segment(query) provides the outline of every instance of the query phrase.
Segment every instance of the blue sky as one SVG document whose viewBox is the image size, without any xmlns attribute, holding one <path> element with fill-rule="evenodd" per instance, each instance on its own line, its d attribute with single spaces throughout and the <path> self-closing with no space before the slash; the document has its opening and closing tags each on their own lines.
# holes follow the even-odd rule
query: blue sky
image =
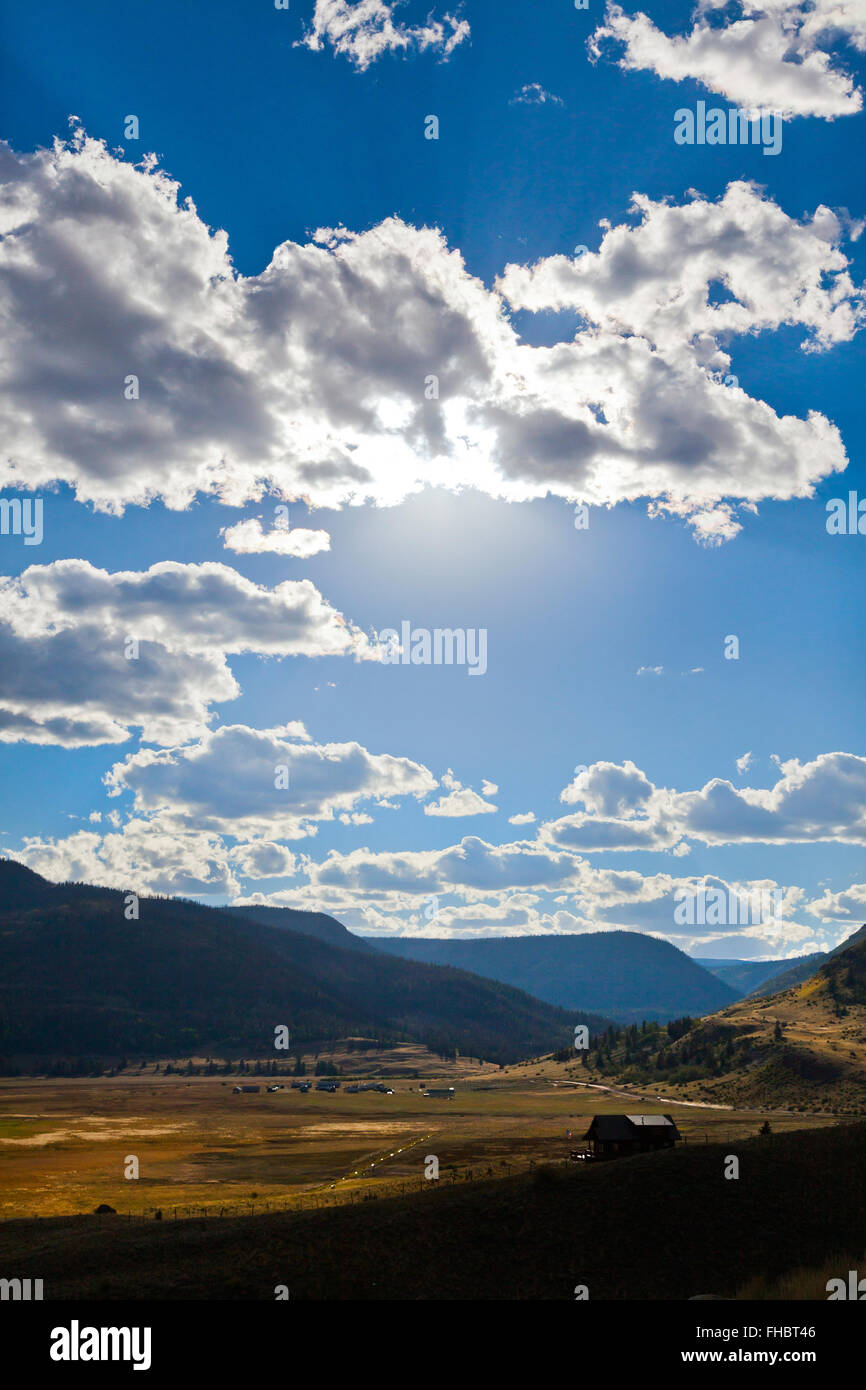
<svg viewBox="0 0 866 1390">
<path fill-rule="evenodd" d="M 10 675 L 2 703 L 3 849 L 53 877 L 87 877 L 134 888 L 322 907 L 361 931 L 460 934 L 634 927 L 658 932 L 700 955 L 788 954 L 835 942 L 866 918 L 866 749 L 861 745 L 864 648 L 860 586 L 866 537 L 827 535 L 827 499 L 865 494 L 862 285 L 863 26 L 825 31 L 794 0 L 774 0 L 763 10 L 659 4 L 640 11 L 470 4 L 458 9 L 378 3 L 346 53 L 333 40 L 352 5 L 294 0 L 288 10 L 226 2 L 133 10 L 94 3 L 6 15 L 1 133 L 18 159 L 4 168 L 4 498 L 44 498 L 43 543 L 0 536 L 7 584 L 0 605 Z M 758 104 L 770 94 L 784 115 L 782 149 L 674 144 L 676 110 Z M 375 636 L 405 619 L 418 629 L 486 630 L 488 667 L 383 664 Z M 785 905 L 770 921 L 684 932 L 673 924 L 673 892 L 708 882 L 731 894 L 775 890 Z M 225 529 L 257 517 L 267 547 L 282 499 L 293 532 L 326 531 L 330 548 L 308 555 L 227 547 Z M 149 151 L 195 213 L 155 191 Z M 415 42 L 371 57 L 388 18 Z M 83 132 L 62 156 L 45 153 L 75 115 Z M 442 402 L 423 405 L 427 372 L 441 376 Z M 669 44 L 699 27 L 698 57 Z M 139 375 L 141 399 L 123 403 L 126 374 Z M 752 25 L 749 61 L 730 42 Z M 347 232 L 303 251 L 320 227 Z M 120 650 L 127 635 L 145 644 L 131 662 Z M 709 50 L 723 79 L 700 80 Z M 289 788 L 274 788 L 272 771 L 286 760 Z M 588 529 L 574 526 L 579 497 L 587 498 Z M 423 138 L 428 115 L 439 117 L 439 139 Z M 139 118 L 139 139 L 123 138 L 128 115 Z M 352 492 L 354 459 L 370 480 Z M 459 22 L 470 31 L 444 53 Z"/>
</svg>

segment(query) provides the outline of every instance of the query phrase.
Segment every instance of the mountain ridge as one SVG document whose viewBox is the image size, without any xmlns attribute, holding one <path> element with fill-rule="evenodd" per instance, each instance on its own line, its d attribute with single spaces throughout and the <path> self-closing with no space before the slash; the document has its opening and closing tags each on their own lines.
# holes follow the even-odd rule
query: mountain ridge
<svg viewBox="0 0 866 1390">
<path fill-rule="evenodd" d="M 569 1044 L 576 1023 L 600 1027 L 608 1021 L 582 1012 L 560 1010 L 521 991 L 459 970 L 391 959 L 377 952 L 347 949 L 286 928 L 266 925 L 182 899 L 139 897 L 135 919 L 126 918 L 127 893 L 86 884 L 55 885 L 10 860 L 0 861 L 0 1052 L 4 1055 L 63 1056 L 89 1054 L 191 1055 L 195 1052 L 273 1055 L 274 1027 L 286 1024 L 294 1041 L 362 1035 L 417 1040 L 442 1053 L 454 1051 L 502 1063 Z"/>
<path fill-rule="evenodd" d="M 513 985 L 518 976 L 529 993 L 561 1007 L 580 1007 L 604 1014 L 618 1022 L 663 1021 L 682 1015 L 712 1013 L 738 997 L 736 992 L 669 942 L 639 932 L 601 931 L 576 934 L 481 938 L 459 941 L 449 938 L 366 937 L 383 953 L 463 968 Z"/>
</svg>

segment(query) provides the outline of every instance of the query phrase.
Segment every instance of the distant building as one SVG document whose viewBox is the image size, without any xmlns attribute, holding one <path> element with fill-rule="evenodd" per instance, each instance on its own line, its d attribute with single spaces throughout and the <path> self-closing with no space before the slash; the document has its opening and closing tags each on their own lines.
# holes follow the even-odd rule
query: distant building
<svg viewBox="0 0 866 1390">
<path fill-rule="evenodd" d="M 455 1094 L 453 1086 L 448 1088 L 428 1088 L 423 1093 L 425 1097 L 436 1098 L 453 1099 Z"/>
<path fill-rule="evenodd" d="M 595 1116 L 584 1137 L 596 1158 L 611 1158 L 673 1147 L 681 1137 L 676 1125 L 670 1115 L 648 1114 L 609 1114 Z"/>
</svg>

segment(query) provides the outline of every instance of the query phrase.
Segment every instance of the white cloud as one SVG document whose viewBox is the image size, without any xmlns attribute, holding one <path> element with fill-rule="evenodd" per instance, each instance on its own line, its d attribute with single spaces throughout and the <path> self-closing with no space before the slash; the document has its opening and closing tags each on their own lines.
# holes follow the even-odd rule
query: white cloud
<svg viewBox="0 0 866 1390">
<path fill-rule="evenodd" d="M 290 877 L 295 874 L 296 864 L 295 856 L 283 845 L 267 839 L 238 843 L 228 852 L 228 859 L 239 876 L 245 879 L 255 880 L 274 877 Z"/>
<path fill-rule="evenodd" d="M 394 15 L 401 0 L 370 0 L 316 0 L 311 26 L 296 46 L 305 46 L 315 52 L 322 51 L 328 43 L 335 53 L 345 57 L 360 71 L 364 71 L 385 53 L 394 52 L 404 53 L 431 50 L 447 59 L 458 45 L 470 36 L 469 23 L 446 12 L 442 20 L 430 18 L 423 25 L 405 25 L 394 22 Z"/>
<path fill-rule="evenodd" d="M 536 82 L 529 84 L 525 84 L 510 100 L 511 105 L 546 105 L 565 106 L 562 98 L 544 89 L 541 84 Z"/>
<path fill-rule="evenodd" d="M 705 955 L 715 941 L 742 942 L 745 955 L 769 955 L 820 948 L 814 928 L 797 920 L 804 894 L 799 887 L 780 885 L 773 880 L 731 881 L 708 876 L 688 877 L 593 868 L 577 855 L 549 852 L 527 842 L 496 846 L 468 836 L 458 844 L 441 851 L 376 852 L 362 848 L 343 855 L 333 850 L 322 863 L 304 862 L 309 883 L 270 896 L 273 903 L 331 911 L 353 929 L 371 933 L 399 932 L 433 936 L 523 935 L 529 933 L 568 933 L 615 929 L 644 931 L 671 939 L 684 949 L 699 946 Z M 721 902 L 721 915 L 706 921 L 684 922 L 675 915 L 684 894 Z M 426 906 L 433 898 L 437 907 L 431 919 Z"/>
<path fill-rule="evenodd" d="M 619 65 L 626 70 L 648 70 L 677 83 L 690 78 L 741 107 L 779 112 L 789 116 L 815 116 L 830 120 L 860 111 L 863 95 L 843 66 L 844 55 L 830 51 L 846 41 L 857 51 L 866 51 L 866 13 L 861 0 L 741 0 L 733 6 L 735 16 L 725 15 L 721 24 L 712 21 L 715 13 L 728 8 L 728 0 L 702 0 L 695 9 L 692 27 L 686 35 L 667 36 L 643 11 L 628 16 L 618 4 L 608 3 L 604 22 L 589 39 L 589 50 L 594 59 L 610 49 L 618 54 Z"/>
<path fill-rule="evenodd" d="M 584 805 L 583 811 L 545 823 L 538 830 L 542 842 L 585 852 L 605 850 L 656 849 L 682 853 L 681 840 L 695 840 L 710 845 L 759 843 L 778 844 L 835 841 L 866 845 L 866 757 L 832 751 L 804 764 L 794 759 L 779 764 L 781 775 L 774 786 L 767 789 L 736 787 L 725 779 L 714 778 L 697 791 L 678 791 L 654 786 L 634 764 L 596 763 L 579 775 L 562 793 L 563 801 Z"/>
<path fill-rule="evenodd" d="M 70 559 L 28 568 L 15 578 L 0 578 L 0 740 L 73 745 L 124 742 L 133 726 L 140 726 L 144 740 L 166 744 L 198 736 L 214 717 L 211 705 L 236 698 L 241 690 L 228 665 L 227 654 L 250 652 L 274 657 L 354 655 L 374 660 L 379 654 L 364 635 L 329 604 L 309 580 L 286 581 L 271 589 L 254 583 L 224 564 L 161 562 L 144 571 L 104 571 L 83 560 Z"/>
<path fill-rule="evenodd" d="M 664 668 L 660 666 L 642 666 L 636 671 L 636 675 L 640 676 L 645 675 L 650 675 L 659 676 L 663 674 Z"/>
<path fill-rule="evenodd" d="M 602 816 L 611 816 L 632 814 L 645 808 L 653 794 L 654 788 L 643 772 L 629 759 L 621 765 L 608 762 L 597 762 L 578 773 L 570 784 L 562 791 L 560 799 L 567 804 L 583 803 L 589 811 Z"/>
<path fill-rule="evenodd" d="M 636 225 L 602 223 L 604 234 L 598 251 L 574 259 L 560 255 L 540 260 L 535 266 L 509 265 L 498 284 L 514 307 L 534 310 L 575 308 L 605 329 L 637 334 L 661 351 L 693 357 L 720 373 L 731 361 L 718 344 L 733 335 L 770 331 L 794 323 L 805 330 L 803 345 L 812 349 L 851 339 L 864 317 L 862 295 L 851 282 L 845 256 L 837 249 L 845 231 L 839 217 L 823 205 L 801 221 L 791 218 L 752 183 L 735 180 L 715 202 L 697 195 L 681 205 L 636 194 L 631 201 Z M 716 292 L 721 285 L 728 293 L 721 299 Z"/>
<path fill-rule="evenodd" d="M 428 816 L 441 817 L 463 817 L 497 812 L 498 808 L 483 797 L 496 794 L 498 787 L 486 780 L 482 781 L 483 796 L 464 785 L 454 777 L 452 770 L 448 770 L 441 780 L 448 793 L 437 801 L 424 806 L 424 814 Z"/>
<path fill-rule="evenodd" d="M 275 528 L 265 533 L 259 519 L 249 518 L 221 531 L 224 547 L 238 553 L 264 553 L 268 552 L 306 558 L 330 549 L 330 537 L 327 531 L 301 528 Z"/>
<path fill-rule="evenodd" d="M 523 825 L 535 823 L 536 817 L 534 812 L 527 812 L 525 813 L 518 813 L 508 818 L 508 823 L 515 825 Z"/>
<path fill-rule="evenodd" d="M 753 752 L 749 751 L 736 759 L 736 766 L 740 775 L 744 775 L 752 765 L 754 758 Z"/>
<path fill-rule="evenodd" d="M 427 894 L 449 887 L 478 890 L 484 894 L 510 888 L 522 888 L 537 891 L 575 887 L 580 879 L 580 862 L 572 854 L 527 841 L 495 846 L 473 836 L 466 836 L 457 844 L 446 849 L 399 852 L 373 852 L 361 848 L 344 855 L 333 851 L 322 863 L 306 865 L 311 882 L 317 886 L 351 889 L 370 894 L 388 892 Z"/>
<path fill-rule="evenodd" d="M 854 844 L 866 844 L 866 758 L 844 752 L 831 752 L 804 764 L 793 758 L 780 764 L 781 778 L 768 790 L 734 788 L 728 780 L 714 779 L 698 792 L 677 794 L 673 807 L 684 834 L 711 844 L 739 842 L 788 843 L 836 840 Z"/>
<path fill-rule="evenodd" d="M 142 749 L 113 766 L 105 780 L 112 795 L 132 790 L 137 815 L 158 815 L 163 821 L 198 830 L 246 837 L 263 836 L 273 840 L 302 838 L 316 833 L 316 822 L 332 820 L 339 812 L 353 812 L 361 801 L 411 796 L 421 799 L 438 785 L 427 768 L 409 759 L 371 753 L 357 743 L 316 744 L 299 740 L 292 726 L 259 730 L 242 725 L 228 725 L 207 733 L 195 744 L 159 750 Z"/>
<path fill-rule="evenodd" d="M 0 417 L 5 446 L 0 486 L 35 488 L 66 480 L 81 498 L 111 511 L 161 496 L 171 508 L 186 507 L 200 491 L 238 507 L 264 493 L 332 508 L 368 500 L 387 506 L 426 486 L 471 487 L 515 502 L 549 494 L 598 506 L 647 497 L 653 509 L 688 517 L 703 540 L 714 544 L 737 533 L 737 510 L 766 498 L 804 497 L 847 461 L 838 431 L 823 415 L 783 416 L 724 381 L 730 336 L 799 327 L 813 348 L 849 340 L 863 315 L 839 245 L 846 228 L 826 209 L 799 223 L 746 183 L 733 184 L 718 203 L 695 197 L 682 208 L 636 197 L 640 225 L 608 228 L 599 253 L 508 267 L 497 290 L 488 290 L 438 232 L 390 218 L 362 234 L 320 228 L 312 245 L 282 244 L 260 276 L 242 277 L 232 268 L 224 232 L 211 233 L 167 175 L 114 159 L 98 141 L 76 140 L 25 156 L 0 153 L 4 197 L 0 205 L 0 377 L 7 400 Z M 522 344 L 507 315 L 513 309 L 578 308 L 586 325 L 550 348 Z M 735 300 L 716 305 L 709 288 L 721 279 Z M 124 378 L 139 377 L 140 400 L 124 400 Z M 439 377 L 438 399 L 425 398 L 429 374 Z"/>
<path fill-rule="evenodd" d="M 828 889 L 818 898 L 808 903 L 806 909 L 810 913 L 825 922 L 855 923 L 862 924 L 866 921 L 866 883 L 854 883 L 844 890 L 834 893 Z"/>
<path fill-rule="evenodd" d="M 130 891 L 197 896 L 234 897 L 241 889 L 230 854 L 220 836 L 201 832 L 179 834 L 176 824 L 165 824 L 160 818 L 134 819 L 127 822 L 119 831 L 103 834 L 83 830 L 61 840 L 26 837 L 21 847 L 6 852 L 53 881 L 78 880 Z M 246 870 L 253 862 L 237 849 L 236 860 Z"/>
</svg>

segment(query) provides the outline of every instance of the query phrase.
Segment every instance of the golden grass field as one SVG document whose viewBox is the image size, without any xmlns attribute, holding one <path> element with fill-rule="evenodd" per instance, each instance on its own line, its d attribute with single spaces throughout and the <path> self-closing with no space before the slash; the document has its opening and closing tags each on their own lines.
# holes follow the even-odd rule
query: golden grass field
<svg viewBox="0 0 866 1390">
<path fill-rule="evenodd" d="M 447 1066 L 419 1048 L 407 1047 L 349 1062 L 365 1080 L 383 1076 L 396 1093 L 345 1094 L 346 1077 L 337 1093 L 264 1092 L 268 1077 L 155 1075 L 152 1068 L 89 1079 L 0 1078 L 0 1217 L 82 1214 L 105 1202 L 123 1213 L 143 1214 L 160 1208 L 166 1216 L 267 1209 L 362 1200 L 366 1195 L 424 1185 L 424 1160 L 431 1153 L 439 1158 L 441 1182 L 507 1176 L 537 1163 L 564 1162 L 596 1112 L 670 1111 L 689 1145 L 755 1135 L 765 1112 L 666 1101 L 652 1087 L 640 1096 L 579 1083 L 581 1068 L 546 1060 L 500 1069 L 463 1060 Z M 394 1071 L 418 1066 L 425 1084 L 455 1085 L 454 1101 L 427 1099 L 420 1094 L 418 1080 L 394 1079 Z M 832 1116 L 771 1112 L 773 1130 L 801 1129 L 834 1123 Z M 259 1095 L 232 1095 L 239 1079 L 262 1085 Z M 130 1155 L 138 1159 L 139 1179 L 123 1177 Z"/>
</svg>

